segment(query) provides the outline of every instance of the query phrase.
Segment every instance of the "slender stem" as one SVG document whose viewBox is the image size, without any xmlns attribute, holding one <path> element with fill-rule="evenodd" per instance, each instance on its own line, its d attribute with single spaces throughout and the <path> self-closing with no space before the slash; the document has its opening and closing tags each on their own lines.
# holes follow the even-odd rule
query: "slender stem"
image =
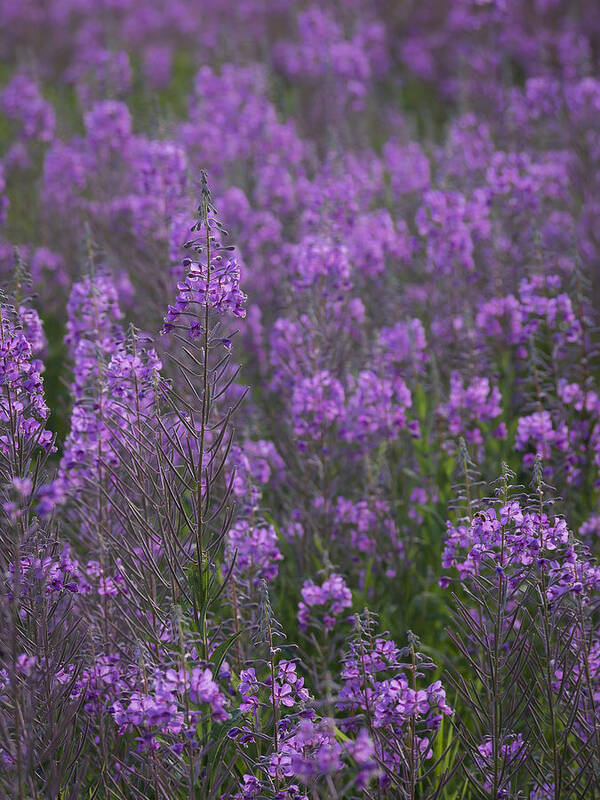
<svg viewBox="0 0 600 800">
<path fill-rule="evenodd" d="M 21 733 L 21 693 L 16 667 L 18 655 L 18 647 L 17 634 L 19 623 L 19 614 L 18 607 L 20 594 L 21 562 L 21 542 L 24 531 L 24 523 L 21 516 L 17 534 L 14 538 L 14 550 L 13 555 L 14 569 L 13 588 L 11 608 L 12 616 L 11 647 L 11 682 L 13 690 L 14 716 L 16 751 L 17 791 L 19 800 L 25 800 L 25 788 L 23 780 L 23 774 Z M 10 382 L 6 386 L 11 448 L 14 465 L 14 476 L 20 475 L 21 471 L 17 469 L 20 461 L 17 454 L 17 439 L 15 415 L 13 406 Z M 3 345 L 5 336 L 4 316 L 0 320 L 0 334 Z"/>
<path fill-rule="evenodd" d="M 181 608 L 178 606 L 173 609 L 177 621 L 180 655 L 180 669 L 184 680 L 188 679 L 184 637 L 181 621 Z M 191 740 L 188 743 L 188 772 L 187 776 L 189 797 L 193 798 L 194 783 L 193 756 L 193 744 Z M 184 685 L 184 692 L 185 716 L 187 729 L 191 731 L 191 720 L 189 694 Z"/>
<path fill-rule="evenodd" d="M 410 745 L 410 782 L 409 791 L 410 800 L 415 800 L 417 770 L 416 735 L 416 717 L 413 709 L 410 719 L 409 727 Z M 415 698 L 417 693 L 416 676 L 416 659 L 414 645 L 412 641 L 410 642 L 411 658 L 411 665 L 412 687 Z"/>
<path fill-rule="evenodd" d="M 269 651 L 269 659 L 271 678 L 271 698 L 273 713 L 273 738 L 274 754 L 276 758 L 279 751 L 278 732 L 278 715 L 275 691 L 275 672 L 274 653 L 272 631 L 270 622 L 267 618 L 267 627 Z M 275 780 L 276 790 L 279 793 L 279 776 L 276 770 Z"/>
<path fill-rule="evenodd" d="M 238 675 L 242 667 L 242 658 L 241 647 L 239 637 L 240 628 L 239 619 L 239 606 L 233 571 L 230 576 L 230 580 L 232 604 L 234 615 L 233 614 L 234 626 L 234 632 L 239 636 L 236 640 L 236 655 Z"/>
<path fill-rule="evenodd" d="M 209 298 L 211 270 L 210 232 L 208 214 L 208 200 L 206 195 L 203 191 L 202 200 L 202 214 L 205 230 L 206 264 L 205 303 L 203 339 L 203 370 L 202 383 L 203 389 L 201 418 L 200 441 L 196 479 L 197 531 L 196 540 L 197 555 L 199 575 L 202 581 L 206 561 L 204 546 L 205 521 L 203 515 L 202 478 L 206 430 L 208 425 L 209 407 L 208 399 L 209 379 L 208 351 L 209 347 Z M 206 622 L 206 614 L 202 612 L 202 629 L 201 634 L 204 660 L 208 658 L 208 644 Z"/>
<path fill-rule="evenodd" d="M 500 647 L 503 613 L 506 600 L 506 585 L 504 572 L 505 528 L 502 524 L 501 530 L 500 569 L 498 576 L 498 592 L 494 632 L 494 654 L 492 666 L 493 696 L 493 739 L 492 743 L 494 768 L 493 797 L 496 798 L 501 787 L 499 786 L 500 774 L 499 775 L 502 728 L 502 709 L 500 697 L 500 682 L 499 678 L 500 660 Z M 505 471 L 503 475 L 502 498 L 504 504 L 508 503 L 508 479 Z"/>
<path fill-rule="evenodd" d="M 600 728 L 598 716 L 598 710 L 596 704 L 592 682 L 592 678 L 590 666 L 590 651 L 588 639 L 586 634 L 582 600 L 580 595 L 577 596 L 578 612 L 578 618 L 581 634 L 580 632 L 583 651 L 583 657 L 586 681 L 586 690 L 590 700 L 592 714 L 593 718 L 594 736 L 596 747 L 598 761 L 600 764 Z"/>
<path fill-rule="evenodd" d="M 553 776 L 554 782 L 554 800 L 560 800 L 562 777 L 562 773 L 558 749 L 556 715 L 555 710 L 552 668 L 551 637 L 550 633 L 549 610 L 547 598 L 547 580 L 545 566 L 542 560 L 541 569 L 541 575 L 539 591 L 543 631 L 543 635 L 546 690 L 550 720 Z M 543 509 L 543 497 L 541 479 L 538 476 L 538 511 L 540 523 L 540 553 L 543 549 L 542 519 Z"/>
<path fill-rule="evenodd" d="M 358 637 L 360 645 L 361 656 L 361 660 L 363 692 L 365 707 L 367 726 L 371 739 L 376 747 L 377 741 L 374 732 L 373 718 L 369 701 L 367 686 L 367 680 L 366 657 L 362 633 L 362 624 L 358 614 L 355 618 L 358 632 Z M 379 781 L 376 782 L 378 800 L 381 800 L 381 787 Z"/>
</svg>

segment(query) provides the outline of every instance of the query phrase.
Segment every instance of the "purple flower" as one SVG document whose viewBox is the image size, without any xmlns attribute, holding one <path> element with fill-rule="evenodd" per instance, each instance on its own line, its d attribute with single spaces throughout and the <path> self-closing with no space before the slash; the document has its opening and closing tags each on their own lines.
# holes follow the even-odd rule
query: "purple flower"
<svg viewBox="0 0 600 800">
<path fill-rule="evenodd" d="M 303 598 L 298 607 L 298 618 L 301 629 L 306 629 L 310 624 L 319 627 L 324 624 L 325 630 L 331 630 L 334 626 L 339 615 L 347 608 L 351 607 L 352 601 L 352 595 L 342 576 L 333 572 L 320 587 L 310 580 L 304 582 L 301 592 Z"/>
</svg>

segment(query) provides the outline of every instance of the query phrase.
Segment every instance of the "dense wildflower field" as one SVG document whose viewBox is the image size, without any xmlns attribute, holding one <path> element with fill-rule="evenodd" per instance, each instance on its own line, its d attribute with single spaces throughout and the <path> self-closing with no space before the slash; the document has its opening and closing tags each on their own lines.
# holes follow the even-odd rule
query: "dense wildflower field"
<svg viewBox="0 0 600 800">
<path fill-rule="evenodd" d="M 15 800 L 600 800 L 600 210 L 600 5 L 594 0 L 94 0 L 1 0 L 0 13 L 0 799 Z"/>
</svg>

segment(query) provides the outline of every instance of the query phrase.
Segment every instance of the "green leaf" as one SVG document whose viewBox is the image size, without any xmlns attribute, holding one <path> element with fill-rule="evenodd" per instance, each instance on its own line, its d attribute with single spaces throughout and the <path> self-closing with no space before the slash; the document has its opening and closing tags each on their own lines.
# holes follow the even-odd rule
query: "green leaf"
<svg viewBox="0 0 600 800">
<path fill-rule="evenodd" d="M 227 654 L 233 645 L 239 638 L 242 632 L 238 631 L 232 635 L 216 648 L 213 654 L 214 666 L 214 675 L 217 676 L 221 666 Z"/>
<path fill-rule="evenodd" d="M 237 709 L 226 722 L 218 726 L 216 726 L 211 730 L 210 737 L 211 742 L 215 745 L 215 749 L 211 751 L 210 760 L 213 764 L 213 768 L 210 776 L 214 777 L 219 760 L 219 756 L 224 746 L 228 741 L 227 734 L 230 730 L 238 725 L 244 718 L 243 713 Z"/>
<path fill-rule="evenodd" d="M 188 571 L 188 584 L 193 595 L 197 606 L 200 610 L 206 612 L 209 599 L 210 577 L 210 568 L 206 562 L 200 570 L 197 564 L 193 564 Z"/>
</svg>

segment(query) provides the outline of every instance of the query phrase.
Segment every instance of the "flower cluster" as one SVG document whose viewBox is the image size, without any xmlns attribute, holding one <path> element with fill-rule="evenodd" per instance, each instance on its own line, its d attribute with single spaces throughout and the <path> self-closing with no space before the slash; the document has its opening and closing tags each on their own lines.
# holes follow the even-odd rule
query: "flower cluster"
<svg viewBox="0 0 600 800">
<path fill-rule="evenodd" d="M 234 571 L 237 577 L 246 577 L 256 584 L 260 584 L 261 580 L 270 581 L 277 576 L 278 569 L 278 563 L 283 557 L 278 546 L 278 536 L 274 527 L 263 523 L 244 520 L 240 520 L 231 527 L 228 533 L 227 549 L 230 558 L 235 558 Z"/>
<path fill-rule="evenodd" d="M 0 96 L 0 108 L 7 117 L 20 123 L 22 127 L 22 136 L 27 140 L 35 140 L 48 143 L 53 138 L 55 126 L 55 116 L 53 106 L 42 97 L 39 87 L 30 77 L 23 73 L 17 73 L 4 88 Z"/>
<path fill-rule="evenodd" d="M 497 423 L 493 435 L 502 439 L 506 434 L 506 427 L 504 423 L 497 421 L 502 413 L 500 391 L 497 386 L 491 386 L 488 377 L 474 378 L 465 386 L 465 382 L 458 372 L 452 372 L 450 380 L 449 402 L 440 405 L 437 412 L 447 420 L 449 434 L 455 437 L 461 435 L 471 444 L 477 446 L 483 444 L 483 436 L 481 428 L 482 423 Z"/>
<path fill-rule="evenodd" d="M 218 255 L 212 262 L 209 269 L 188 259 L 184 260 L 183 265 L 189 272 L 184 281 L 178 283 L 178 296 L 175 304 L 170 306 L 164 321 L 163 334 L 173 330 L 177 321 L 189 315 L 188 309 L 194 304 L 215 309 L 218 314 L 230 313 L 234 316 L 243 318 L 246 313 L 244 306 L 246 295 L 239 289 L 240 277 L 240 266 L 233 258 L 224 262 Z M 199 338 L 202 334 L 202 325 L 193 316 L 188 324 L 183 324 L 190 338 Z"/>
<path fill-rule="evenodd" d="M 443 716 L 452 714 L 452 709 L 447 705 L 445 692 L 439 680 L 423 688 L 416 688 L 415 680 L 406 671 L 408 665 L 402 664 L 400 651 L 392 640 L 378 637 L 370 645 L 365 642 L 352 643 L 345 658 L 341 677 L 343 682 L 338 697 L 338 706 L 350 715 L 342 721 L 343 729 L 350 731 L 357 730 L 361 722 L 368 721 L 375 739 L 375 750 L 378 761 L 384 764 L 386 772 L 401 774 L 404 768 L 405 749 L 409 740 L 409 723 L 415 732 L 414 752 L 419 762 L 434 757 L 431 747 L 433 734 L 439 727 Z M 389 785 L 390 779 L 385 777 L 384 784 Z"/>
<path fill-rule="evenodd" d="M 498 572 L 503 573 L 508 570 L 517 576 L 524 570 L 531 568 L 544 571 L 547 576 L 547 597 L 551 603 L 567 593 L 576 596 L 585 591 L 597 592 L 600 587 L 600 570 L 584 553 L 580 553 L 564 519 L 526 510 L 515 500 L 496 509 L 490 508 L 478 513 L 469 524 L 454 525 L 448 521 L 442 563 L 445 568 L 457 568 L 462 582 L 479 573 L 486 563 L 492 563 Z"/>
<path fill-rule="evenodd" d="M 39 349 L 39 327 L 33 326 L 30 331 L 34 337 L 32 342 L 28 339 L 21 320 L 22 315 L 27 326 L 28 316 L 21 313 L 16 314 L 3 307 L 0 312 L 0 421 L 3 427 L 0 436 L 0 450 L 5 458 L 16 460 L 19 456 L 19 451 L 25 448 L 38 447 L 49 452 L 55 450 L 51 431 L 46 429 L 46 421 L 49 415 L 49 409 L 44 398 L 42 377 L 40 373 L 41 362 L 33 357 L 35 349 Z"/>
<path fill-rule="evenodd" d="M 157 671 L 154 677 L 152 691 L 144 694 L 134 690 L 128 700 L 120 699 L 111 704 L 110 711 L 121 734 L 130 731 L 137 731 L 138 751 L 157 749 L 160 745 L 159 734 L 172 735 L 184 734 L 184 740 L 193 741 L 197 724 L 203 715 L 202 706 L 206 705 L 212 718 L 219 721 L 227 720 L 226 699 L 214 680 L 210 669 L 196 666 L 190 670 L 169 668 L 163 672 Z M 170 745 L 174 752 L 181 752 L 184 743 L 176 742 Z M 189 703 L 200 707 L 200 710 L 189 711 Z M 183 701 L 187 695 L 187 702 Z"/>
<path fill-rule="evenodd" d="M 298 619 L 300 627 L 305 630 L 311 625 L 319 628 L 322 626 L 325 631 L 330 631 L 335 625 L 339 616 L 352 605 L 352 595 L 343 577 L 336 573 L 331 573 L 320 586 L 316 584 L 311 580 L 305 582 L 301 588 L 302 600 L 298 606 Z"/>
</svg>

